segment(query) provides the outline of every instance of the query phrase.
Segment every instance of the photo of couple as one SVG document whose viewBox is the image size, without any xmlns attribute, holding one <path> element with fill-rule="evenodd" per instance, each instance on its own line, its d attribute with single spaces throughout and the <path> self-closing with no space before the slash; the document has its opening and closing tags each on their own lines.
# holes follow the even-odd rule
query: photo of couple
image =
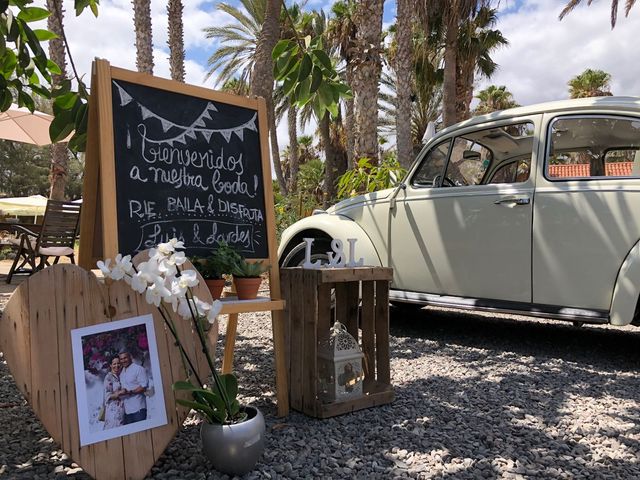
<svg viewBox="0 0 640 480">
<path fill-rule="evenodd" d="M 81 445 L 86 445 L 167 424 L 158 355 L 152 316 L 147 315 L 71 330 L 79 425 Z"/>
<path fill-rule="evenodd" d="M 145 369 L 132 361 L 130 352 L 122 352 L 118 355 L 112 357 L 110 364 L 110 370 L 104 378 L 104 430 L 145 420 L 147 416 L 146 394 L 148 386 L 148 376 Z"/>
</svg>

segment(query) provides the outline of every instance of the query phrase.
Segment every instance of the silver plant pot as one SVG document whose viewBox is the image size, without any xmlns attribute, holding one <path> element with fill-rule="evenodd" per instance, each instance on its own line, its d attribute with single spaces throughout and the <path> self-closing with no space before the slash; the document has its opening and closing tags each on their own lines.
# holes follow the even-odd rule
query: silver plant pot
<svg viewBox="0 0 640 480">
<path fill-rule="evenodd" d="M 265 422 L 262 413 L 255 407 L 247 406 L 242 408 L 249 414 L 247 420 L 241 423 L 233 425 L 222 425 L 203 422 L 201 426 L 201 438 L 204 454 L 217 471 L 233 475 L 242 475 L 253 470 L 264 449 Z"/>
</svg>

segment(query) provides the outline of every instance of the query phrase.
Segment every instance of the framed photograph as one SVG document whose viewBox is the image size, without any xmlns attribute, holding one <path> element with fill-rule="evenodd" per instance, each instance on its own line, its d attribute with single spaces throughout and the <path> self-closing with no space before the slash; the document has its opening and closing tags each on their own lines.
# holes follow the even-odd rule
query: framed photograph
<svg viewBox="0 0 640 480">
<path fill-rule="evenodd" d="M 160 367 L 152 315 L 145 315 L 71 330 L 74 371 L 76 391 L 78 420 L 81 446 L 87 445 L 168 424 L 167 420 Z"/>
</svg>

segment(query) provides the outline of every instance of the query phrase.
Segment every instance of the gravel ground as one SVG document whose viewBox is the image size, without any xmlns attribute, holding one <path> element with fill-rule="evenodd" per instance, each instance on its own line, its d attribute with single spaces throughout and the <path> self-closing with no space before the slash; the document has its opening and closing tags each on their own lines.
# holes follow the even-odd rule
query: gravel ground
<svg viewBox="0 0 640 480">
<path fill-rule="evenodd" d="M 243 315 L 239 321 L 236 360 L 241 389 L 241 400 L 261 407 L 267 422 L 267 448 L 256 469 L 245 478 L 436 478 L 469 479 L 519 478 L 624 479 L 640 478 L 640 388 L 637 381 L 640 333 L 632 328 L 592 327 L 576 328 L 569 324 L 475 314 L 442 309 L 428 309 L 416 314 L 394 313 L 391 329 L 392 380 L 397 398 L 393 404 L 321 421 L 294 412 L 284 420 L 276 417 L 269 314 Z M 0 477 L 25 479 L 69 477 L 88 478 L 50 439 L 15 386 L 5 362 L 0 364 Z M 149 479 L 203 479 L 226 478 L 213 470 L 200 453 L 197 418 L 190 418 L 151 472 Z"/>
</svg>

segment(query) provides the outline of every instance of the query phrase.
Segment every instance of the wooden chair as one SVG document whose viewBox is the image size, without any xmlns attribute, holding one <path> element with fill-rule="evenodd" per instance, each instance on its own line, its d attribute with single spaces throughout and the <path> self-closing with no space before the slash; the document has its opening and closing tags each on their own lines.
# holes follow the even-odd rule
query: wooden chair
<svg viewBox="0 0 640 480">
<path fill-rule="evenodd" d="M 15 259 L 8 274 L 6 282 L 10 284 L 13 274 L 27 273 L 31 274 L 50 265 L 49 258 L 56 257 L 52 264 L 57 264 L 60 258 L 64 256 L 69 257 L 71 262 L 75 264 L 74 245 L 77 234 L 80 215 L 80 204 L 63 201 L 48 200 L 41 230 L 39 234 L 31 231 L 23 226 L 16 226 L 16 230 L 21 233 L 15 241 L 17 248 Z"/>
</svg>

